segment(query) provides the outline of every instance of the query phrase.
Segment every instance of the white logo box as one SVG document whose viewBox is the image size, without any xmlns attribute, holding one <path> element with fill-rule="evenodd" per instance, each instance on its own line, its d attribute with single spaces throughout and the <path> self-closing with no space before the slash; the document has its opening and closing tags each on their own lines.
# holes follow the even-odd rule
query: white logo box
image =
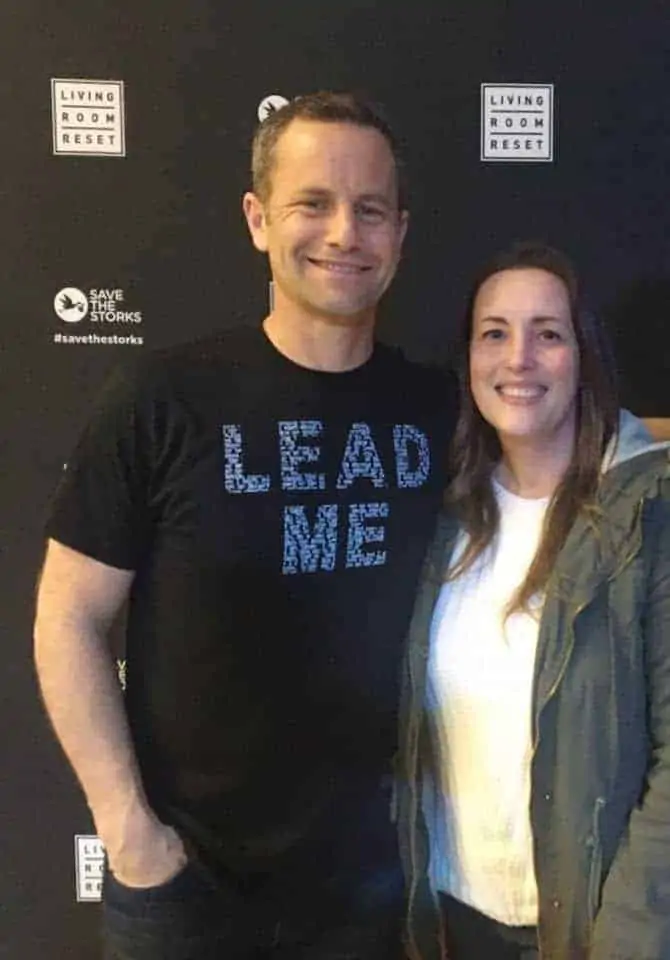
<svg viewBox="0 0 670 960">
<path fill-rule="evenodd" d="M 105 852 L 102 843 L 96 835 L 75 835 L 75 860 L 76 898 L 77 902 L 99 902 L 102 898 L 102 888 Z"/>
<path fill-rule="evenodd" d="M 124 81 L 52 78 L 51 83 L 52 105 L 53 151 L 54 155 L 124 157 L 126 152 Z"/>
<path fill-rule="evenodd" d="M 488 162 L 552 162 L 554 157 L 554 84 L 511 84 L 482 83 L 481 88 L 481 160 Z"/>
</svg>

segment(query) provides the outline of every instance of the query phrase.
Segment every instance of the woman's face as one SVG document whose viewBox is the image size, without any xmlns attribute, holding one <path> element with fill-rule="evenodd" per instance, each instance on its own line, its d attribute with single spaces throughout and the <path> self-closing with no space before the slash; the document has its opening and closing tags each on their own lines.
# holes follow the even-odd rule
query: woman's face
<svg viewBox="0 0 670 960">
<path fill-rule="evenodd" d="M 474 400 L 482 416 L 497 432 L 503 447 L 506 440 L 541 445 L 573 445 L 576 402 L 579 373 L 578 348 L 572 322 L 568 293 L 563 281 L 553 274 L 539 268 L 515 268 L 501 271 L 488 277 L 479 288 L 474 302 L 472 332 L 469 355 L 471 388 Z"/>
</svg>

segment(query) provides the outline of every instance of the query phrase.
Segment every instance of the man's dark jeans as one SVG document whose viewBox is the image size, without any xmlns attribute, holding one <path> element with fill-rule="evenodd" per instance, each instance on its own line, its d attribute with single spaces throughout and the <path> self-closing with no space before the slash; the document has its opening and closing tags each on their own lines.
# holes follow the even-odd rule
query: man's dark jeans
<svg viewBox="0 0 670 960">
<path fill-rule="evenodd" d="M 142 891 L 125 887 L 107 872 L 103 896 L 105 960 L 399 960 L 403 955 L 400 942 L 400 919 L 402 908 L 402 879 L 396 866 L 365 876 L 347 874 L 308 884 L 282 875 L 247 878 L 242 882 L 223 883 L 197 861 L 191 861 L 176 877 L 161 886 Z"/>
</svg>

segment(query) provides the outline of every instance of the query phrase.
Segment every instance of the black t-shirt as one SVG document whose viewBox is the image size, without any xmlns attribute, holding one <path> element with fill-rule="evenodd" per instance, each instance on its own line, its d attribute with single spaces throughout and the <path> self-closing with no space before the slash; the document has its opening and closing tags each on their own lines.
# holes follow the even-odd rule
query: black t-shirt
<svg viewBox="0 0 670 960">
<path fill-rule="evenodd" d="M 399 665 L 419 571 L 445 484 L 446 454 L 456 410 L 454 381 L 437 372 L 406 361 L 399 352 L 377 345 L 369 362 L 347 373 L 318 372 L 295 365 L 275 350 L 260 329 L 241 328 L 209 340 L 155 353 L 113 379 L 68 465 L 56 495 L 47 535 L 108 565 L 135 571 L 127 619 L 127 712 L 147 794 L 157 813 L 177 826 L 209 858 L 237 866 L 275 855 L 319 836 L 337 837 L 343 848 L 362 843 L 371 826 L 356 824 L 357 811 L 386 772 L 396 747 Z"/>
</svg>

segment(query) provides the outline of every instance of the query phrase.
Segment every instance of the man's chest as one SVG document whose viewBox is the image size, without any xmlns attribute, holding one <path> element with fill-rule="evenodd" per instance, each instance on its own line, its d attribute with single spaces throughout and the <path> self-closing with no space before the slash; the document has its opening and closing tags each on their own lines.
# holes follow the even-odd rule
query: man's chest
<svg viewBox="0 0 670 960">
<path fill-rule="evenodd" d="M 189 541 L 223 564 L 246 562 L 272 566 L 282 576 L 386 566 L 409 537 L 427 534 L 445 481 L 443 461 L 446 439 L 434 414 L 410 409 L 382 416 L 366 406 L 335 411 L 314 405 L 277 404 L 277 412 L 235 409 L 213 415 L 183 416 L 159 449 L 151 480 L 150 503 L 155 528 L 161 541 Z"/>
</svg>

